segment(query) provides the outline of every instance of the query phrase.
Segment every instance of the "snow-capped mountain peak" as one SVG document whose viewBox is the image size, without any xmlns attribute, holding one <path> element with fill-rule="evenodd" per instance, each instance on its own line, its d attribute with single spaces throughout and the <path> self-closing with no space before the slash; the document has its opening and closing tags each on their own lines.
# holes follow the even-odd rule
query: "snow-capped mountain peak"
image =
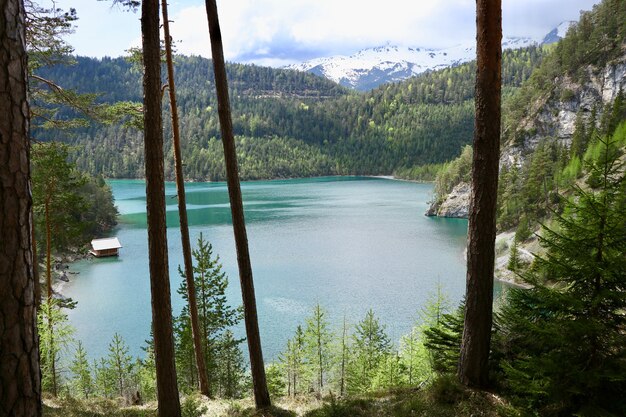
<svg viewBox="0 0 626 417">
<path fill-rule="evenodd" d="M 567 32 L 572 25 L 577 22 L 571 21 L 563 21 L 555 28 L 546 35 L 543 40 L 541 44 L 551 44 L 557 42 L 566 36 Z"/>
<path fill-rule="evenodd" d="M 475 41 L 441 49 L 403 46 L 386 44 L 386 45 L 363 49 L 349 56 L 341 55 L 330 57 L 318 58 L 301 63 L 288 66 L 287 68 L 311 72 L 328 78 L 345 86 L 361 90 L 371 89 L 383 83 L 399 81 L 426 71 L 439 69 L 457 65 L 475 59 Z M 503 49 L 516 49 L 537 43 L 529 38 L 512 38 L 503 38 Z"/>
</svg>

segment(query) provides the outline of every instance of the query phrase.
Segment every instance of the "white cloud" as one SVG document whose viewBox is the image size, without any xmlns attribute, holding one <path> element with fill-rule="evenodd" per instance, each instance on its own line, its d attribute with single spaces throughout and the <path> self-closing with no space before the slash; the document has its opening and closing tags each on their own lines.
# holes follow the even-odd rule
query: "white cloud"
<svg viewBox="0 0 626 417">
<path fill-rule="evenodd" d="M 475 0 L 356 0 L 219 0 L 218 5 L 226 60 L 278 65 L 329 54 L 351 53 L 361 48 L 390 43 L 411 46 L 441 47 L 450 46 L 473 39 L 475 20 Z M 588 9 L 599 0 L 504 0 L 503 22 L 505 35 L 541 37 L 563 20 L 576 20 L 580 9 Z M 201 0 L 180 0 L 170 3 L 173 35 L 178 42 L 177 49 L 179 53 L 211 56 L 204 4 Z M 95 25 L 81 33 L 87 34 L 95 28 L 118 27 L 105 37 L 110 41 L 124 38 L 125 33 L 132 33 L 123 46 L 116 46 L 120 50 L 126 49 L 133 41 L 138 44 L 139 15 L 123 16 L 103 11 L 100 5 L 97 12 L 88 11 L 87 17 L 79 11 L 82 21 L 96 18 Z M 102 51 L 116 50 L 111 44 L 105 47 L 96 41 L 92 55 L 103 55 Z M 136 25 L 121 30 L 115 23 L 118 19 L 126 25 Z M 92 0 L 89 4 L 103 5 Z"/>
</svg>

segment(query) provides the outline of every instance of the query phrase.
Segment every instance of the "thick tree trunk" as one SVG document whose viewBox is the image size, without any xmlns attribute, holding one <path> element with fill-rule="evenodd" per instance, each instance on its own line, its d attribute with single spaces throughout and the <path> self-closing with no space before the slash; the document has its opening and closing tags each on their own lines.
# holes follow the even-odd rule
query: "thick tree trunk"
<svg viewBox="0 0 626 417">
<path fill-rule="evenodd" d="M 467 386 L 484 387 L 488 384 L 488 362 L 491 338 L 493 292 L 494 250 L 496 229 L 495 220 L 497 195 L 501 115 L 501 49 L 502 25 L 501 0 L 477 0 L 477 65 L 475 99 L 476 114 L 472 174 L 472 193 L 468 235 L 467 280 L 465 319 L 458 375 L 461 382 Z"/>
<path fill-rule="evenodd" d="M 238 171 L 237 160 L 230 109 L 229 97 L 223 52 L 221 33 L 215 0 L 205 0 L 209 28 L 218 105 L 218 110 L 223 143 L 232 218 L 233 223 L 240 279 L 243 300 L 246 331 L 249 350 L 255 402 L 258 409 L 270 407 L 271 403 L 267 386 L 259 331 L 252 271 L 250 260 Z"/>
<path fill-rule="evenodd" d="M 200 391 L 203 395 L 211 396 L 211 389 L 208 378 L 206 364 L 204 358 L 199 323 L 195 284 L 193 274 L 192 254 L 189 233 L 183 169 L 180 141 L 180 133 L 173 63 L 167 4 L 167 0 L 162 0 L 163 27 L 164 31 L 168 77 L 170 106 L 171 110 L 176 181 L 178 200 L 178 206 L 182 248 L 184 261 L 184 271 L 186 280 L 189 309 L 196 367 L 197 369 Z"/>
<path fill-rule="evenodd" d="M 29 158 L 29 110 L 27 100 L 27 59 L 25 49 L 24 7 L 22 0 L 0 0 L 0 181 L 0 416 L 25 417 L 36 417 L 41 415 L 41 380 L 37 331 L 36 307 L 31 232 L 32 217 L 31 213 L 32 203 L 29 184 L 30 177 Z"/>
<path fill-rule="evenodd" d="M 160 417 L 180 417 L 181 413 L 175 366 L 170 287 L 168 264 L 163 158 L 163 139 L 161 105 L 161 87 L 159 21 L 159 4 L 157 0 L 143 0 L 142 5 L 142 15 L 141 19 L 144 71 L 144 123 L 147 214 L 152 313 L 157 383 L 158 412 Z"/>
</svg>

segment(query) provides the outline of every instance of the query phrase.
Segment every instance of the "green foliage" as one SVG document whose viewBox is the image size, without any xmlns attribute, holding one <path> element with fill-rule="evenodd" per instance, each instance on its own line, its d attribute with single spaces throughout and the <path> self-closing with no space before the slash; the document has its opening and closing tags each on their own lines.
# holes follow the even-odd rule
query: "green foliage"
<svg viewBox="0 0 626 417">
<path fill-rule="evenodd" d="M 286 385 L 285 380 L 284 373 L 282 364 L 271 363 L 265 366 L 266 377 L 268 388 L 269 393 L 272 398 L 280 397 L 284 396 L 288 394 Z"/>
<path fill-rule="evenodd" d="M 191 396 L 186 396 L 181 403 L 181 413 L 182 417 L 202 417 L 207 410 L 206 406 L 202 404 L 200 400 Z"/>
<path fill-rule="evenodd" d="M 452 190 L 456 185 L 462 182 L 469 182 L 471 179 L 472 156 L 473 152 L 470 145 L 464 147 L 459 157 L 448 163 L 443 164 L 437 175 L 435 180 L 434 201 L 438 203 L 442 202 L 445 198 Z"/>
<path fill-rule="evenodd" d="M 61 354 L 67 352 L 73 340 L 73 336 L 74 330 L 69 323 L 69 319 L 60 306 L 59 300 L 54 299 L 42 301 L 38 311 L 38 327 L 42 391 L 57 395 L 60 391 L 65 381 L 62 376 L 64 371 L 61 366 L 60 361 Z"/>
<path fill-rule="evenodd" d="M 414 327 L 409 334 L 403 336 L 400 341 L 399 358 L 400 362 L 400 366 L 403 372 L 403 382 L 408 386 L 414 386 L 431 378 L 432 374 L 429 353 L 424 344 L 424 340 L 423 327 Z"/>
<path fill-rule="evenodd" d="M 461 305 L 454 313 L 441 313 L 439 320 L 431 324 L 424 332 L 425 339 L 424 344 L 429 351 L 432 363 L 432 369 L 436 372 L 442 374 L 451 373 L 455 373 L 458 366 L 464 318 L 464 305 Z"/>
<path fill-rule="evenodd" d="M 624 173 L 623 148 L 626 141 L 626 124 L 622 124 L 612 137 L 602 137 L 584 154 L 589 188 L 574 187 L 574 196 L 568 199 L 563 214 L 556 217 L 557 228 L 545 228 L 540 237 L 541 244 L 547 249 L 546 255 L 535 259 L 536 268 L 522 275 L 523 279 L 534 287 L 528 290 L 512 290 L 500 320 L 503 331 L 504 358 L 502 364 L 510 390 L 521 397 L 523 401 L 538 408 L 542 415 L 623 415 L 626 411 L 626 403 L 622 395 L 626 387 L 626 321 L 623 314 L 626 309 L 626 243 L 624 239 L 626 196 Z M 550 285 L 544 283 L 544 277 L 550 281 Z"/>
<path fill-rule="evenodd" d="M 156 399 L 156 367 L 154 347 L 151 339 L 143 349 L 145 353 L 145 357 L 142 359 L 138 359 L 136 367 L 137 370 L 138 388 L 145 400 L 152 400 Z"/>
<path fill-rule="evenodd" d="M 95 236 L 101 236 L 115 226 L 118 212 L 114 205 L 111 190 L 101 177 L 93 178 L 77 171 L 75 164 L 68 161 L 70 151 L 69 146 L 56 142 L 34 143 L 31 148 L 31 160 L 33 207 L 35 223 L 36 240 L 39 245 L 44 245 L 46 233 L 46 220 L 51 225 L 51 249 L 64 253 L 72 248 L 81 247 Z"/>
<path fill-rule="evenodd" d="M 312 74 L 231 63 L 227 68 L 233 106 L 233 128 L 237 136 L 242 179 L 278 178 L 341 174 L 390 174 L 397 170 L 400 176 L 432 180 L 436 166 L 415 172 L 414 167 L 427 164 L 439 164 L 458 155 L 460 148 L 471 141 L 473 129 L 473 104 L 475 63 L 468 63 L 457 67 L 424 74 L 401 83 L 382 86 L 366 93 L 355 93 Z M 197 57 L 177 56 L 178 96 L 186 178 L 197 180 L 224 180 L 217 110 L 210 61 Z M 68 141 L 77 145 L 74 157 L 79 167 L 86 171 L 119 178 L 143 177 L 143 157 L 141 136 L 139 130 L 114 123 L 108 126 L 94 124 L 76 129 L 73 137 L 61 132 L 46 132 L 46 138 Z M 119 104 L 131 118 L 139 111 L 133 103 L 141 100 L 140 74 L 122 58 L 97 60 L 77 56 L 71 71 L 61 66 L 41 68 L 38 73 L 42 78 L 52 79 L 81 93 L 104 92 L 95 99 L 98 104 Z M 503 57 L 503 77 L 507 91 L 515 90 L 544 55 L 541 49 L 533 47 L 514 51 L 505 51 Z M 165 126 L 166 154 L 172 155 L 170 126 Z M 165 164 L 166 176 L 173 179 L 173 158 L 168 157 Z M 58 115 L 68 118 L 75 116 L 75 111 L 61 110 Z"/>
<path fill-rule="evenodd" d="M 305 358 L 305 341 L 304 332 L 301 325 L 298 324 L 294 337 L 287 341 L 286 351 L 279 356 L 279 359 L 287 381 L 287 395 L 295 396 L 303 392 L 307 392 L 308 386 L 308 381 L 307 368 Z"/>
<path fill-rule="evenodd" d="M 87 356 L 87 354 L 80 341 L 79 341 L 76 349 L 74 358 L 70 366 L 70 370 L 73 375 L 72 385 L 74 390 L 86 399 L 94 392 L 94 382 L 92 377 L 91 370 Z"/>
<path fill-rule="evenodd" d="M 229 329 L 239 323 L 243 315 L 242 307 L 234 308 L 230 306 L 226 297 L 226 290 L 228 286 L 228 279 L 222 268 L 219 256 L 214 256 L 212 245 L 200 234 L 196 247 L 192 252 L 195 262 L 193 269 L 198 309 L 200 332 L 209 380 L 216 394 L 230 398 L 239 397 L 243 392 L 244 359 L 239 346 L 243 340 L 234 338 Z M 179 381 L 181 389 L 186 392 L 195 390 L 197 385 L 197 371 L 194 354 L 189 308 L 186 303 L 181 313 L 175 320 L 175 339 Z M 183 279 L 177 292 L 188 302 L 187 286 L 183 270 L 179 266 L 179 272 Z"/>
<path fill-rule="evenodd" d="M 515 272 L 519 270 L 520 264 L 519 252 L 517 239 L 514 239 L 511 247 L 509 256 L 509 260 L 507 264 L 507 269 L 513 272 Z"/>
<path fill-rule="evenodd" d="M 84 185 L 83 179 L 74 169 L 73 165 L 68 162 L 68 146 L 60 143 L 52 142 L 50 143 L 34 143 L 31 148 L 31 167 L 33 203 L 37 242 L 45 242 L 46 228 L 48 224 L 52 234 L 51 244 L 52 249 L 63 250 L 78 239 L 82 231 L 81 213 L 85 207 L 85 200 L 77 193 L 77 189 Z"/>
<path fill-rule="evenodd" d="M 323 395 L 324 385 L 328 379 L 333 359 L 331 351 L 331 345 L 333 337 L 327 317 L 327 313 L 318 302 L 313 310 L 312 315 L 306 319 L 306 326 L 304 332 L 304 354 L 305 360 L 309 368 L 309 372 L 316 382 L 314 386 L 316 391 Z"/>
<path fill-rule="evenodd" d="M 349 393 L 364 392 L 369 390 L 372 386 L 373 380 L 380 365 L 384 361 L 391 350 L 391 343 L 385 331 L 385 327 L 374 314 L 371 308 L 366 314 L 363 320 L 356 325 L 352 336 L 351 355 L 347 370 L 347 378 L 348 380 L 347 389 Z"/>
<path fill-rule="evenodd" d="M 426 182 L 434 181 L 439 173 L 443 168 L 444 168 L 445 164 L 428 164 L 422 165 L 414 166 L 410 168 L 405 167 L 397 168 L 393 173 L 394 177 L 402 179 L 410 180 L 415 181 L 428 181 Z"/>
<path fill-rule="evenodd" d="M 107 358 L 107 362 L 109 367 L 111 376 L 115 382 L 117 393 L 122 398 L 125 394 L 129 394 L 129 389 L 131 385 L 131 377 L 133 374 L 133 363 L 131 358 L 128 353 L 128 347 L 119 334 L 115 333 L 111 342 L 109 345 L 109 354 Z"/>
</svg>

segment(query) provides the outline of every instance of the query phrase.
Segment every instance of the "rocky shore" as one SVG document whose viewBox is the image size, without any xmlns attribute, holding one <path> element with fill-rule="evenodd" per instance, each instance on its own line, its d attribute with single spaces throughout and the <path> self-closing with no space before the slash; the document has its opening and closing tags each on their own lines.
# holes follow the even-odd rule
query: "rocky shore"
<svg viewBox="0 0 626 417">
<path fill-rule="evenodd" d="M 471 189 L 470 183 L 462 182 L 455 186 L 449 195 L 441 202 L 432 202 L 431 205 L 425 214 L 427 216 L 433 216 L 453 218 L 467 218 L 469 213 L 469 209 Z"/>
</svg>

